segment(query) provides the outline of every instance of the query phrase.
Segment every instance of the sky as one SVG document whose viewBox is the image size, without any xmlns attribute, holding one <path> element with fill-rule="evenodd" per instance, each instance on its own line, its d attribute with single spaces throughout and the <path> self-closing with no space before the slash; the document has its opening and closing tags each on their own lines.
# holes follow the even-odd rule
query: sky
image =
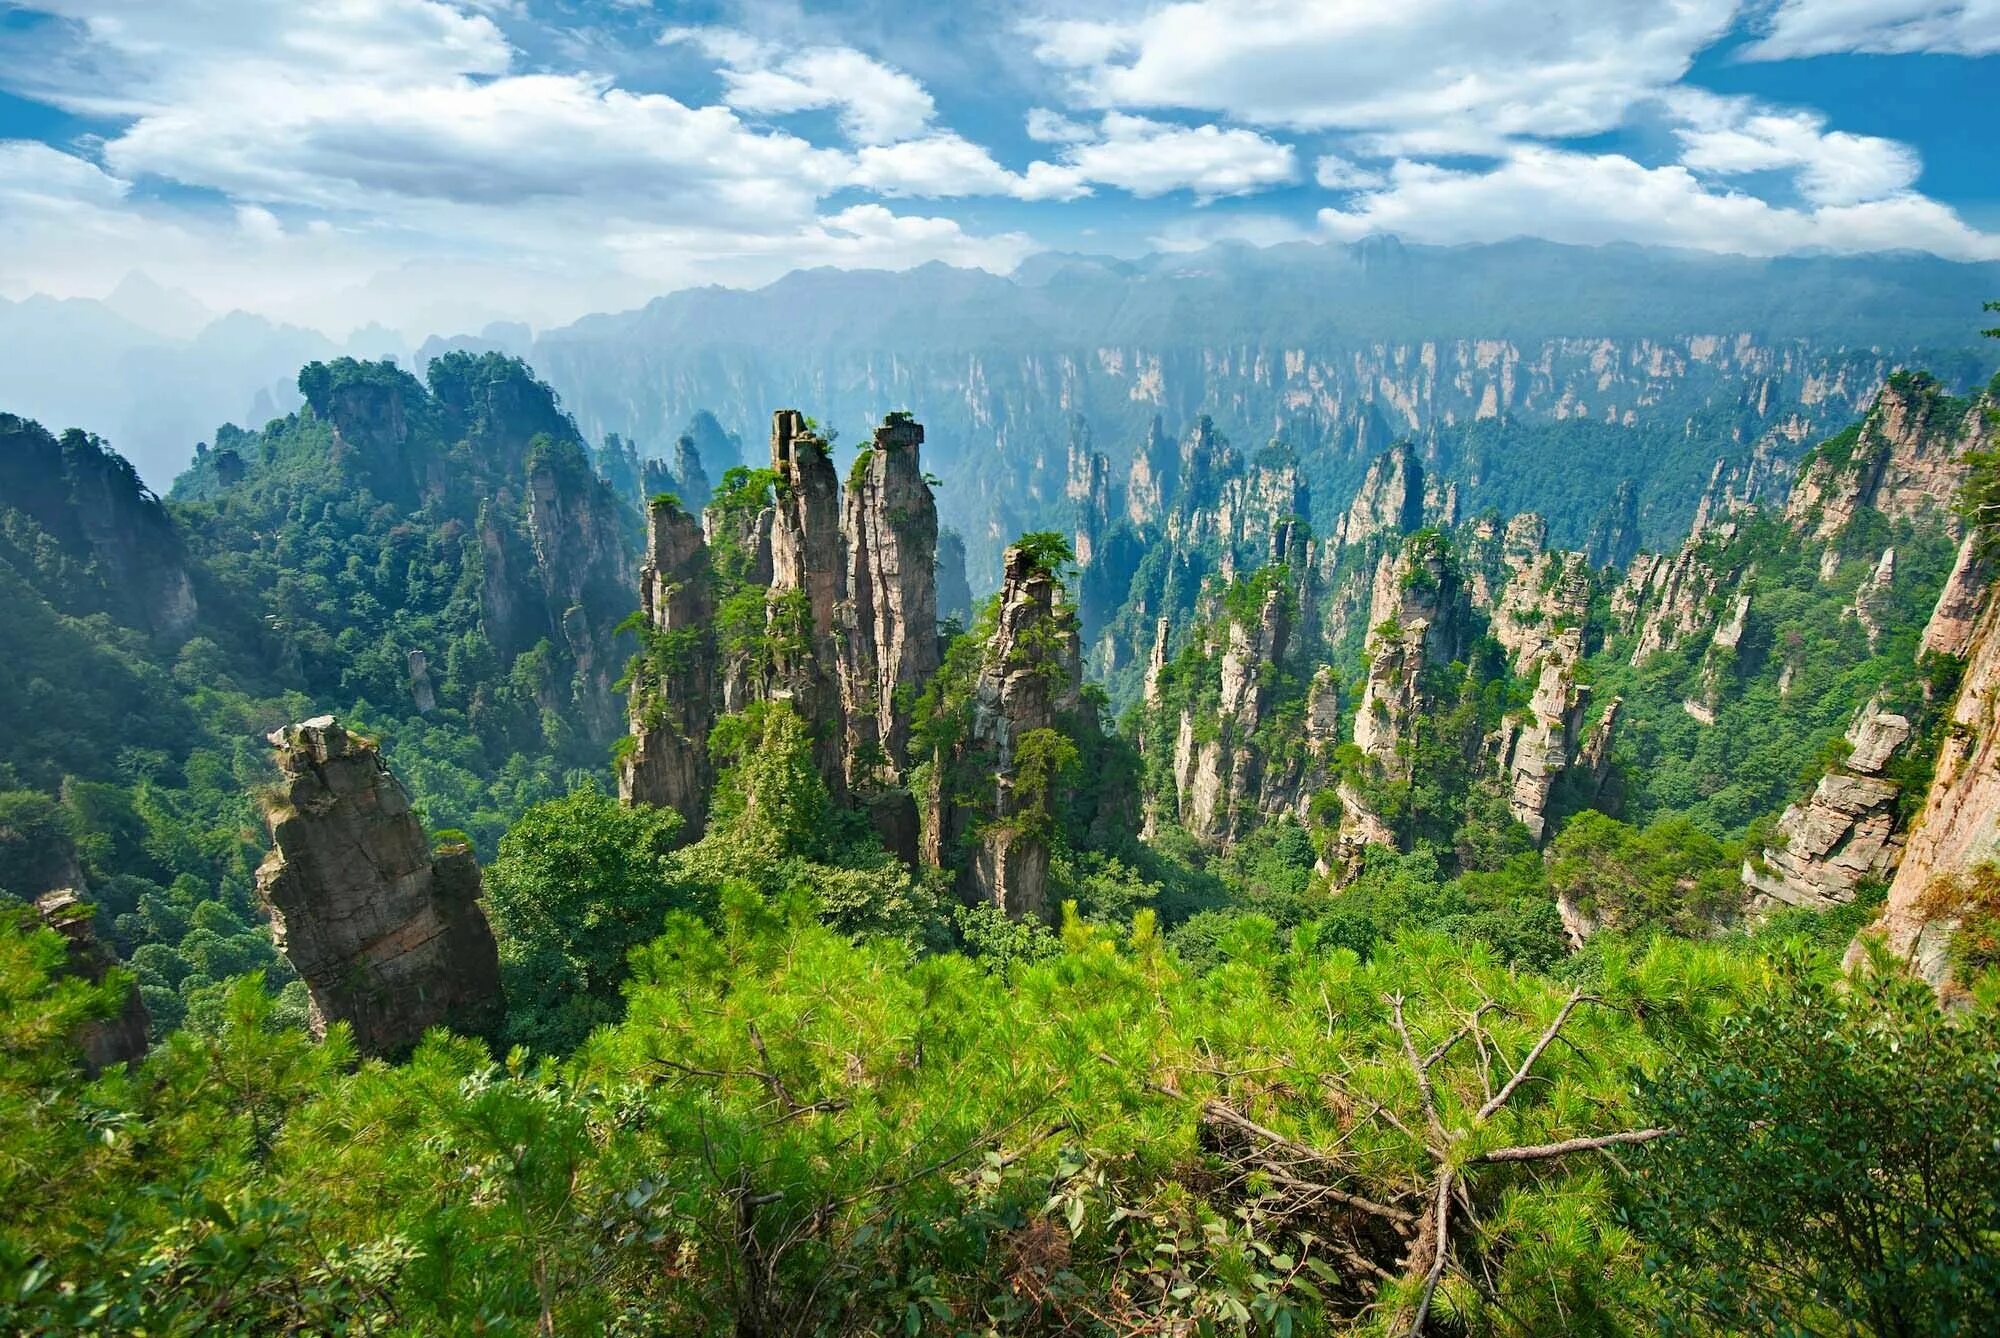
<svg viewBox="0 0 2000 1338">
<path fill-rule="evenodd" d="M 415 337 L 513 319 L 542 327 L 694 285 L 757 285 L 798 267 L 899 268 L 934 261 L 1004 272 L 1043 249 L 1133 255 L 1217 242 L 1347 241 L 1375 233 L 1447 245 L 1528 235 L 1581 244 L 1631 242 L 1760 255 L 1914 249 L 1960 259 L 2000 259 L 2000 0 L 1083 0 L 829 0 L 0 0 L 0 296 L 104 297 L 136 270 L 214 312 L 245 309 L 335 334 L 375 321 Z"/>
</svg>

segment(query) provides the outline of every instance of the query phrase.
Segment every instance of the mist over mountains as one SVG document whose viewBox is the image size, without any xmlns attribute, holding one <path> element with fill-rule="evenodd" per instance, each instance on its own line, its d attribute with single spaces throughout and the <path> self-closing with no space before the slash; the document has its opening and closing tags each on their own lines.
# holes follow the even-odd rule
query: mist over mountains
<svg viewBox="0 0 2000 1338">
<path fill-rule="evenodd" d="M 376 326 L 341 339 L 239 312 L 211 320 L 195 302 L 136 275 L 106 300 L 0 300 L 0 404 L 48 423 L 82 426 L 107 438 L 161 491 L 223 420 L 254 426 L 300 403 L 292 378 L 302 363 L 343 353 L 421 365 L 449 347 L 519 354 L 555 387 L 590 441 L 614 431 L 661 457 L 699 409 L 754 443 L 772 404 L 796 404 L 852 440 L 889 410 L 909 408 L 930 425 L 930 455 L 955 481 L 939 501 L 947 523 L 967 533 L 975 583 L 991 584 L 1004 536 L 1051 521 L 1063 498 L 1070 441 L 1082 431 L 1120 476 L 1153 427 L 1178 437 L 1202 414 L 1246 451 L 1279 437 L 1300 454 L 1323 523 L 1342 507 L 1369 459 L 1397 438 L 1418 441 L 1431 469 L 1464 485 L 1467 504 L 1548 511 L 1555 538 L 1576 543 L 1624 479 L 1636 484 L 1641 532 L 1655 541 L 1680 530 L 1718 453 L 1747 452 L 1770 432 L 1792 444 L 1852 418 L 1894 366 L 1923 365 L 1961 387 L 1988 372 L 1977 347 L 1977 294 L 2000 290 L 2000 263 L 1957 263 L 1918 253 L 1760 259 L 1627 246 L 1575 247 L 1530 240 L 1460 247 L 1413 246 L 1383 236 L 1348 245 L 1219 246 L 1134 260 L 1056 253 L 1033 256 L 1009 276 L 932 264 L 905 271 L 801 270 L 759 290 L 695 288 L 539 333 L 513 323 L 410 343 Z M 1582 455 L 1597 462 L 1591 472 L 1555 468 Z"/>
</svg>

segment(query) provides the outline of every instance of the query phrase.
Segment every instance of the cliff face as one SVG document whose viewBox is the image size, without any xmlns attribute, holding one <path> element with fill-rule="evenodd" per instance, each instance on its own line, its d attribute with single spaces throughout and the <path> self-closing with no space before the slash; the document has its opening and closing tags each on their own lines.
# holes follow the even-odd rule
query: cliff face
<svg viewBox="0 0 2000 1338">
<path fill-rule="evenodd" d="M 934 675 L 939 663 L 936 567 L 938 540 L 936 505 L 920 463 L 923 427 L 904 415 L 894 415 L 874 432 L 872 443 L 851 477 L 844 501 L 843 530 L 848 562 L 841 645 L 842 702 L 846 723 L 847 781 L 855 789 L 900 782 L 906 765 L 910 699 Z"/>
<path fill-rule="evenodd" d="M 840 519 L 840 488 L 827 444 L 796 410 L 783 410 L 774 415 L 771 441 L 772 467 L 777 476 L 775 513 L 771 531 L 773 570 L 768 631 L 774 677 L 772 695 L 790 700 L 809 727 L 817 768 L 835 795 L 845 795 L 844 735 L 835 633 L 837 607 L 844 599 L 846 566 Z"/>
<path fill-rule="evenodd" d="M 1539 843 L 1547 835 L 1549 802 L 1557 780 L 1577 757 L 1582 720 L 1589 700 L 1590 688 L 1577 682 L 1577 667 L 1582 655 L 1580 632 L 1572 628 L 1555 639 L 1541 657 L 1536 689 L 1516 735 L 1502 749 L 1500 764 L 1506 777 L 1509 809 Z M 1602 741 L 1593 738 L 1594 751 L 1608 751 L 1608 737 Z"/>
<path fill-rule="evenodd" d="M 258 888 L 273 912 L 273 940 L 309 986 L 309 1022 L 317 1036 L 333 1021 L 347 1021 L 363 1053 L 394 1056 L 409 1050 L 430 1026 L 445 1025 L 466 1034 L 488 1034 L 498 1022 L 500 994 L 496 945 L 479 901 L 482 879 L 470 851 L 461 846 L 433 853 L 399 783 L 385 768 L 373 743 L 349 734 L 327 715 L 273 733 L 284 783 L 266 812 L 274 847 L 257 871 Z"/>
<path fill-rule="evenodd" d="M 993 791 L 990 815 L 977 832 L 970 859 L 960 873 L 959 888 L 966 899 L 996 905 L 1012 918 L 1046 918 L 1052 794 L 1046 788 L 1053 780 L 1024 771 L 1023 741 L 1034 732 L 1054 728 L 1063 716 L 1074 716 L 1081 706 L 1081 661 L 1073 611 L 1064 604 L 1059 581 L 1031 552 L 1017 546 L 1008 548 L 995 629 L 985 648 L 973 687 L 973 715 L 965 751 L 991 760 Z M 941 862 L 975 817 L 934 796 L 932 813 L 925 826 L 933 862 Z"/>
<path fill-rule="evenodd" d="M 713 777 L 707 742 L 719 697 L 714 630 L 713 574 L 699 524 L 671 498 L 661 498 L 649 506 L 648 555 L 641 571 L 641 614 L 645 627 L 642 649 L 632 668 L 628 714 L 631 745 L 619 764 L 620 799 L 627 804 L 642 803 L 671 808 L 683 814 L 682 838 L 695 841 L 702 835 Z"/>
<path fill-rule="evenodd" d="M 1804 462 L 1787 507 L 1787 519 L 1802 532 L 1826 541 L 1841 533 L 1862 507 L 1871 507 L 1891 519 L 1946 518 L 1965 475 L 1964 454 L 1992 446 L 1992 394 L 1971 402 L 1951 398 L 1934 378 L 1920 373 L 1899 373 L 1889 378 L 1861 424 L 1816 448 Z"/>
<path fill-rule="evenodd" d="M 1255 605 L 1232 609 L 1198 629 L 1196 654 L 1175 661 L 1174 670 L 1197 678 L 1176 696 L 1189 698 L 1169 726 L 1173 734 L 1174 816 L 1192 835 L 1227 845 L 1261 819 L 1298 810 L 1307 757 L 1281 750 L 1275 758 L 1259 731 L 1271 717 L 1275 684 L 1289 657 L 1296 596 L 1280 584 L 1266 583 Z M 1165 671 L 1165 622 L 1157 651 L 1162 668 L 1149 679 L 1155 700 Z M 1214 694 L 1204 691 L 1212 674 Z M 1337 700 L 1321 707 L 1337 712 Z"/>
<path fill-rule="evenodd" d="M 1877 936 L 1933 985 L 1945 990 L 1951 981 L 1950 942 L 1967 907 L 1961 876 L 1983 862 L 2000 857 L 2000 606 L 1987 568 L 1974 554 L 1976 535 L 1967 541 L 1925 634 L 1924 647 L 1964 656 L 1964 665 L 1922 811 L 1914 821 L 1881 918 L 1866 934 Z M 1866 958 L 1859 940 L 1847 956 L 1851 967 Z"/>
<path fill-rule="evenodd" d="M 1862 881 L 1886 879 L 1896 869 L 1904 844 L 1895 806 L 1901 787 L 1882 773 L 1911 737 L 1912 724 L 1905 716 L 1883 711 L 1872 701 L 1851 726 L 1846 737 L 1852 749 L 1844 763 L 1827 771 L 1808 798 L 1785 809 L 1759 862 L 1746 860 L 1742 876 L 1751 914 L 1766 912 L 1786 905 L 1822 909 L 1851 901 Z"/>
<path fill-rule="evenodd" d="M 61 889 L 38 897 L 35 905 L 43 923 L 63 937 L 68 952 L 64 972 L 95 984 L 102 982 L 117 960 L 95 937 L 92 908 L 75 889 Z M 118 1016 L 87 1022 L 73 1038 L 80 1048 L 87 1071 L 94 1074 L 118 1064 L 127 1064 L 142 1058 L 147 1050 L 151 1021 L 134 978 L 130 985 L 121 1011 Z"/>
<path fill-rule="evenodd" d="M 1510 519 L 1502 529 L 1494 520 L 1473 521 L 1464 537 L 1466 581 L 1472 606 L 1488 613 L 1490 630 L 1518 670 L 1523 670 L 1567 629 L 1580 628 L 1587 618 L 1594 585 L 1588 558 L 1583 553 L 1546 550 L 1547 523 L 1536 513 L 1524 513 Z"/>
<path fill-rule="evenodd" d="M 73 429 L 58 440 L 36 423 L 0 413 L 0 514 L 15 511 L 50 541 L 63 558 L 61 571 L 49 571 L 46 557 L 24 552 L 17 568 L 47 573 L 43 592 L 58 609 L 78 615 L 102 611 L 128 625 L 178 640 L 192 632 L 198 613 L 197 600 L 180 534 L 157 498 L 144 487 L 131 465 L 97 438 Z M 16 538 L 0 537 L 0 558 L 16 544 L 33 542 L 23 531 Z"/>
<path fill-rule="evenodd" d="M 1333 532 L 1333 545 L 1337 550 L 1357 546 L 1379 536 L 1396 536 L 1419 528 L 1423 521 L 1425 476 L 1411 444 L 1402 441 L 1375 459 L 1371 464 L 1348 510 L 1342 515 Z"/>
<path fill-rule="evenodd" d="M 537 437 L 526 459 L 526 523 L 553 641 L 566 647 L 574 667 L 574 690 L 580 711 L 592 738 L 610 738 L 616 731 L 616 711 L 612 683 L 616 679 L 615 628 L 623 618 L 631 578 L 624 509 L 610 488 L 595 475 L 579 442 Z"/>
</svg>

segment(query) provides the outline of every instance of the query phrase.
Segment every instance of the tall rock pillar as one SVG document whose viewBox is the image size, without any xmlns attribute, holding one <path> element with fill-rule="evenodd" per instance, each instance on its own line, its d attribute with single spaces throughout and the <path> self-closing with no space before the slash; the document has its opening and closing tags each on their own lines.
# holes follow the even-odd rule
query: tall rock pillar
<svg viewBox="0 0 2000 1338">
<path fill-rule="evenodd" d="M 644 803 L 675 809 L 683 815 L 682 838 L 693 841 L 702 835 L 713 778 L 707 743 L 717 697 L 713 578 L 700 524 L 669 495 L 655 499 L 649 508 L 647 555 L 641 573 L 642 648 L 632 671 L 628 713 L 630 746 L 619 762 L 619 796 L 625 804 Z"/>
<path fill-rule="evenodd" d="M 776 504 L 771 534 L 773 571 L 768 621 L 775 696 L 788 698 L 812 730 L 815 765 L 836 797 L 846 795 L 845 740 L 837 666 L 836 618 L 846 596 L 844 542 L 840 527 L 840 488 L 827 443 L 796 409 L 775 412 L 771 438 Z"/>
<path fill-rule="evenodd" d="M 846 615 L 842 620 L 842 705 L 846 728 L 847 780 L 851 789 L 900 782 L 906 765 L 910 699 L 939 668 L 936 567 L 938 540 L 937 506 L 920 464 L 924 429 L 906 414 L 891 414 L 875 432 L 850 478 L 844 501 L 843 534 L 846 551 Z"/>
<path fill-rule="evenodd" d="M 461 845 L 433 852 L 401 786 L 385 767 L 373 742 L 349 734 L 329 715 L 274 732 L 283 781 L 265 813 L 274 846 L 257 871 L 257 887 L 273 911 L 273 940 L 305 981 L 310 995 L 309 1024 L 317 1036 L 333 1021 L 347 1021 L 363 1053 L 394 1056 L 410 1049 L 430 1026 L 445 1025 L 466 1034 L 488 1034 L 498 1027 L 501 1000 L 496 944 L 480 903 L 481 873 L 469 849 Z"/>
</svg>

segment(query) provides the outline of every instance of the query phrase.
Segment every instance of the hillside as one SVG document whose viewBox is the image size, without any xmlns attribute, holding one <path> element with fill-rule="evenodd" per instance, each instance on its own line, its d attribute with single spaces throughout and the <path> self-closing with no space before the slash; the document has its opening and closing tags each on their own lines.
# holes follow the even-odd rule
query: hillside
<svg viewBox="0 0 2000 1338">
<path fill-rule="evenodd" d="M 1962 398 L 1929 374 L 1888 373 L 1863 414 L 1805 450 L 1712 459 L 1684 533 L 1657 547 L 1618 505 L 1586 544 L 1532 512 L 1502 514 L 1407 441 L 1372 455 L 1356 488 L 1326 497 L 1292 445 L 1238 446 L 1214 416 L 1150 432 L 1124 469 L 1073 426 L 1048 528 L 1005 545 L 998 591 L 964 617 L 932 425 L 891 412 L 841 461 L 819 421 L 779 408 L 757 462 L 716 420 L 695 420 L 668 469 L 610 438 L 594 448 L 525 363 L 461 350 L 415 378 L 390 363 L 308 363 L 297 413 L 210 444 L 163 501 L 102 441 L 4 418 L 0 575 L 22 705 L 0 716 L 0 1136 L 0 1194 L 30 1209 L 0 1229 L 0 1318 L 21 1331 L 384 1329 L 567 1332 L 1640 1332 L 1665 1314 L 1701 1333 L 1822 1320 L 1875 1331 L 1979 1330 L 1995 1319 L 1992 799 L 1980 723 L 1990 711 L 1994 385 Z M 1866 1251 L 1812 1230 L 1813 1213 L 1870 1211 L 1889 1221 Z"/>
</svg>

